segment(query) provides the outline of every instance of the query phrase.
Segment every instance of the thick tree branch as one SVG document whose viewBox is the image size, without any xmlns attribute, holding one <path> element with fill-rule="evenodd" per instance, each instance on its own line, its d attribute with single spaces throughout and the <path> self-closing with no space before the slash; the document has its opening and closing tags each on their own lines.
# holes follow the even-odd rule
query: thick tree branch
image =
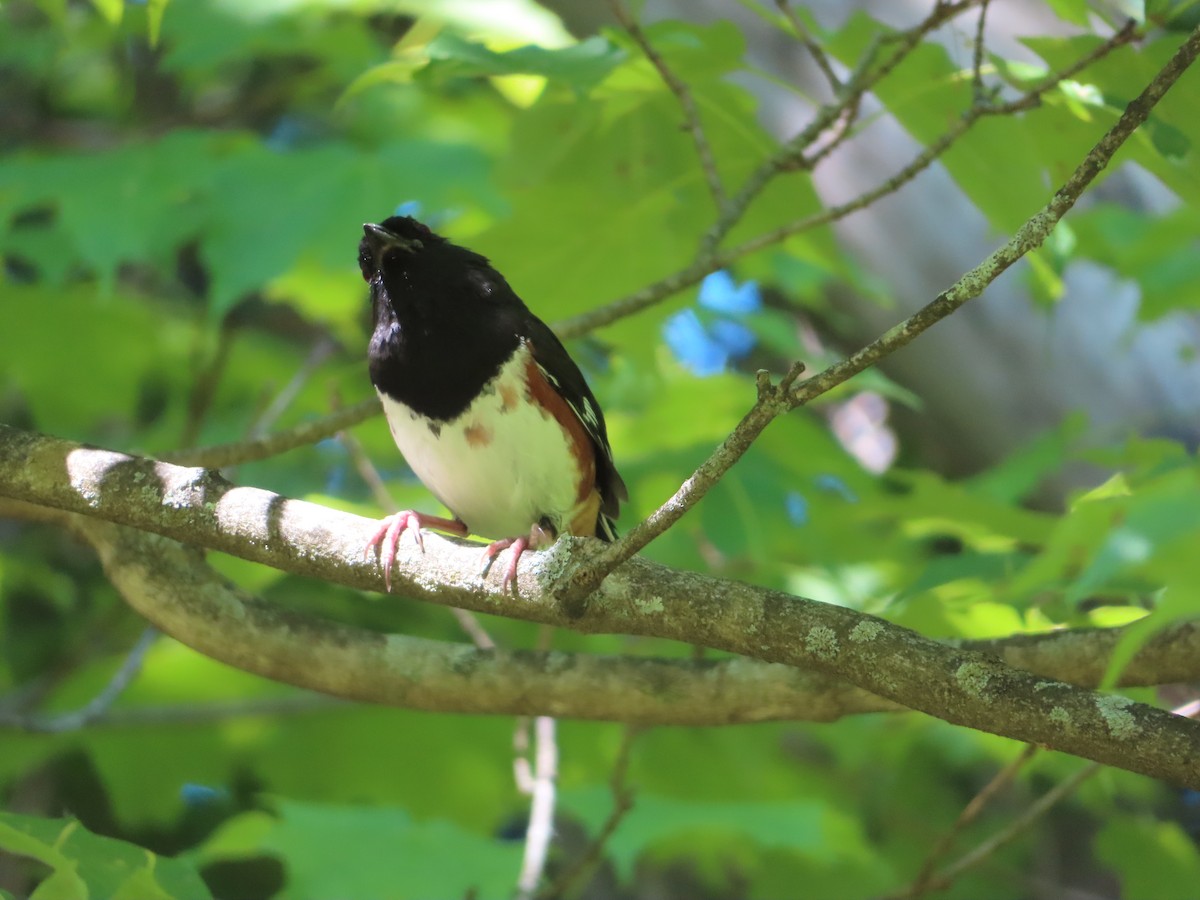
<svg viewBox="0 0 1200 900">
<path fill-rule="evenodd" d="M 896 711 L 902 707 L 827 677 L 740 658 L 703 660 L 577 655 L 566 653 L 484 649 L 396 634 L 385 635 L 285 610 L 235 588 L 215 573 L 197 552 L 157 535 L 50 508 L 0 500 L 0 514 L 64 526 L 95 548 L 112 583 L 134 610 L 192 648 L 245 671 L 342 698 L 415 709 L 445 712 L 532 715 L 551 713 L 565 717 L 649 724 L 716 725 L 783 720 L 831 721 L 854 712 Z M 153 710 L 153 720 L 170 721 L 326 707 L 311 695 L 205 707 Z M 118 709 L 93 721 L 136 724 L 149 714 L 136 709 Z M 41 730 L 39 716 L 0 717 L 0 727 Z M 430 535 L 430 558 L 451 546 Z"/>
<path fill-rule="evenodd" d="M 993 656 L 944 645 L 874 617 L 773 591 L 631 560 L 613 572 L 581 611 L 561 603 L 556 590 L 577 558 L 595 551 L 593 540 L 562 538 L 551 550 L 522 557 L 516 598 L 477 574 L 477 546 L 428 536 L 424 555 L 406 543 L 397 560 L 394 579 L 400 593 L 416 599 L 593 632 L 637 634 L 683 641 L 823 673 L 897 703 L 954 723 L 1038 744 L 1182 784 L 1200 786 L 1200 725 L 1144 704 L 1102 695 L 1011 668 Z M 214 473 L 143 460 L 0 426 L 0 495 L 120 523 L 300 574 L 366 590 L 383 589 L 379 565 L 361 559 L 361 549 L 375 522 L 252 488 L 234 487 Z M 415 639 L 398 652 L 396 636 L 372 635 L 363 646 L 346 626 L 318 622 L 224 589 L 236 601 L 219 616 L 176 597 L 187 583 L 159 576 L 163 558 L 190 552 L 161 540 L 152 550 L 115 529 L 100 552 L 110 577 L 126 595 L 172 598 L 147 610 L 155 624 L 200 650 L 243 668 L 303 686 L 318 686 L 340 695 L 424 708 L 461 709 L 570 715 L 549 697 L 534 706 L 513 679 L 493 685 L 472 668 L 482 652 L 461 647 L 457 690 L 411 675 L 439 658 Z M 622 696 L 618 719 L 635 720 L 637 708 L 671 707 L 674 700 L 657 679 L 672 672 L 658 661 L 646 661 L 643 696 Z M 551 683 L 590 691 L 609 674 L 597 660 L 577 656 Z M 530 677 L 555 656 L 511 653 L 503 658 Z M 200 597 L 212 592 L 205 577 Z M 711 694 L 722 694 L 718 676 Z"/>
</svg>

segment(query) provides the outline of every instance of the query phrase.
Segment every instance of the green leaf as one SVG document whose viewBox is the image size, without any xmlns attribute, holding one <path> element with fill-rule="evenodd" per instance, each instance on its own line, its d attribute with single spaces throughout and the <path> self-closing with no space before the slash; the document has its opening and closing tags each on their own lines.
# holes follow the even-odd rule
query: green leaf
<svg viewBox="0 0 1200 900">
<path fill-rule="evenodd" d="M 445 821 L 416 822 L 403 810 L 357 806 L 309 804 L 278 799 L 274 804 L 279 814 L 270 828 L 264 831 L 262 813 L 245 813 L 225 823 L 198 852 L 198 858 L 208 862 L 255 853 L 277 856 L 286 868 L 287 882 L 279 900 L 319 897 L 388 897 L 396 900 L 473 895 L 482 898 L 508 898 L 523 854 L 521 842 L 506 842 L 477 835 Z M 243 828 L 243 819 L 253 820 L 251 828 Z M 233 830 L 241 833 L 234 839 L 227 835 Z"/>
<path fill-rule="evenodd" d="M 1135 494 L 1114 506 L 1121 511 L 1112 517 L 1113 526 L 1067 591 L 1066 598 L 1070 603 L 1083 598 L 1114 580 L 1120 572 L 1145 568 L 1163 546 L 1179 540 L 1191 543 L 1200 527 L 1200 488 L 1194 473 L 1183 471 L 1144 487 Z"/>
<path fill-rule="evenodd" d="M 74 871 L 73 867 L 57 869 L 38 885 L 30 895 L 29 900 L 89 900 L 90 893 L 86 884 Z"/>
<path fill-rule="evenodd" d="M 1073 221 L 1079 253 L 1110 267 L 1122 277 L 1135 279 L 1141 289 L 1140 317 L 1155 320 L 1182 307 L 1195 308 L 1200 305 L 1200 267 L 1197 263 L 1194 235 L 1200 231 L 1200 211 L 1186 206 L 1152 217 L 1112 204 L 1101 204 L 1078 215 Z"/>
<path fill-rule="evenodd" d="M 429 61 L 419 74 L 437 85 L 450 79 L 519 74 L 541 76 L 583 92 L 588 91 L 602 80 L 626 58 L 627 53 L 602 37 L 595 36 L 563 48 L 551 49 L 532 45 L 501 52 L 492 50 L 481 43 L 470 41 L 450 31 L 444 31 L 426 46 L 425 53 Z"/>
<path fill-rule="evenodd" d="M 158 46 L 162 22 L 169 0 L 147 0 L 146 7 L 147 13 L 148 42 L 152 48 Z"/>
<path fill-rule="evenodd" d="M 648 41 L 667 63 L 676 76 L 693 87 L 697 81 L 712 80 L 741 67 L 746 50 L 745 37 L 733 20 L 719 19 L 706 25 L 674 20 L 662 20 L 647 26 L 645 30 Z"/>
<path fill-rule="evenodd" d="M 118 24 L 122 18 L 124 10 L 124 0 L 92 0 L 93 4 L 97 10 L 108 23 L 114 25 Z"/>
<path fill-rule="evenodd" d="M 1087 0 L 1047 0 L 1047 5 L 1063 20 L 1069 23 L 1080 26 L 1087 26 L 1090 12 L 1090 6 Z"/>
<path fill-rule="evenodd" d="M 195 871 L 187 863 L 158 856 L 133 844 L 93 834 L 71 819 L 48 819 L 0 812 L 0 848 L 19 856 L 27 856 L 51 866 L 54 870 L 32 894 L 31 900 L 86 900 L 90 898 L 111 898 L 115 900 L 211 900 L 211 895 Z"/>
<path fill-rule="evenodd" d="M 1200 858 L 1194 842 L 1178 824 L 1136 816 L 1108 817 L 1095 840 L 1095 850 L 1098 860 L 1115 872 L 1120 880 L 1122 896 L 1154 898 L 1158 900 L 1192 900 L 1195 896 L 1195 886 L 1200 883 Z"/>
<path fill-rule="evenodd" d="M 986 117 L 980 120 L 939 158 L 959 187 L 1001 232 L 1011 232 L 1046 202 L 1045 156 L 1039 152 L 1035 131 L 1054 127 L 1038 109 L 1018 120 L 1011 117 Z M 973 103 L 971 80 L 962 63 L 942 46 L 931 42 L 916 47 L 873 91 L 902 126 L 918 141 L 927 146 L 945 134 L 956 116 L 966 112 Z M 880 25 L 859 13 L 829 47 L 846 65 L 855 65 L 880 31 Z M 903 161 L 893 164 L 897 170 Z"/>
<path fill-rule="evenodd" d="M 1072 116 L 1050 116 L 1057 126 L 1056 130 L 1039 130 L 1037 137 L 1047 159 L 1063 158 L 1063 171 L 1052 169 L 1058 182 L 1095 142 L 1103 129 L 1110 127 L 1133 96 L 1131 85 L 1147 84 L 1174 53 L 1183 37 L 1169 32 L 1160 32 L 1136 49 L 1126 47 L 1093 64 L 1076 77 L 1102 98 L 1101 106 L 1074 107 Z M 1200 146 L 1200 125 L 1189 96 L 1195 89 L 1197 73 L 1191 70 L 1182 76 L 1181 83 L 1158 102 L 1145 126 L 1118 152 L 1117 161 L 1134 161 L 1148 169 L 1183 199 L 1186 206 L 1200 204 L 1200 171 L 1181 155 L 1189 147 Z M 1045 60 L 1051 69 L 1060 70 L 1094 49 L 1104 40 L 1092 34 L 1067 38 L 1027 38 L 1022 42 Z M 1069 99 L 1060 92 L 1051 92 L 1044 97 L 1047 112 Z"/>
<path fill-rule="evenodd" d="M 628 877 L 640 855 L 647 849 L 667 839 L 719 840 L 733 836 L 746 837 L 764 847 L 784 848 L 811 857 L 862 860 L 871 854 L 856 821 L 816 802 L 765 803 L 696 802 L 641 792 L 636 795 L 634 808 L 625 818 L 606 846 L 619 871 Z M 599 787 L 560 791 L 560 801 L 564 809 L 582 817 L 592 835 L 598 832 L 612 807 L 611 793 L 607 788 Z"/>
<path fill-rule="evenodd" d="M 1066 462 L 1070 448 L 1084 435 L 1087 425 L 1086 417 L 1081 413 L 1071 413 L 1059 424 L 1014 451 L 1003 461 L 969 480 L 971 492 L 1004 503 L 1016 503 L 1026 498 L 1046 477 L 1059 470 Z"/>
</svg>

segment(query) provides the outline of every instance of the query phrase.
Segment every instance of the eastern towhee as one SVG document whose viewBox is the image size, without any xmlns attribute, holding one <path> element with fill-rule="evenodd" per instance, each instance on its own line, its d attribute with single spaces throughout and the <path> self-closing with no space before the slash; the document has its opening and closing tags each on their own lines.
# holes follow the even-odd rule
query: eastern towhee
<svg viewBox="0 0 1200 900">
<path fill-rule="evenodd" d="M 614 519 L 628 491 L 614 465 L 603 414 L 578 367 L 549 327 L 533 315 L 486 258 L 448 241 L 411 217 L 394 216 L 379 224 L 366 224 L 359 248 L 359 266 L 371 290 L 375 326 L 368 352 L 370 377 L 380 397 L 393 438 L 414 473 L 453 514 L 452 520 L 406 510 L 384 519 L 366 550 L 379 546 L 388 590 L 398 540 L 408 527 L 422 546 L 420 529 L 427 526 L 455 534 L 498 538 L 484 551 L 485 567 L 503 548 L 513 548 L 502 586 L 513 586 L 521 553 L 549 545 L 561 533 L 615 540 Z"/>
</svg>

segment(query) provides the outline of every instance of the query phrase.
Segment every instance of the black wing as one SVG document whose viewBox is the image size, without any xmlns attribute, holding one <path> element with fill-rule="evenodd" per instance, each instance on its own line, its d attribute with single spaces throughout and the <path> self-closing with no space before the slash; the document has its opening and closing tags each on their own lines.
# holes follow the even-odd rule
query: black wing
<svg viewBox="0 0 1200 900">
<path fill-rule="evenodd" d="M 618 516 L 620 503 L 628 499 L 628 490 L 615 466 L 602 411 L 580 370 L 557 337 L 545 323 L 530 314 L 525 336 L 532 343 L 534 359 L 546 380 L 565 401 L 583 426 L 596 450 L 596 477 L 601 499 L 601 511 L 600 524 L 606 539 L 615 540 L 616 534 L 613 520 Z"/>
</svg>

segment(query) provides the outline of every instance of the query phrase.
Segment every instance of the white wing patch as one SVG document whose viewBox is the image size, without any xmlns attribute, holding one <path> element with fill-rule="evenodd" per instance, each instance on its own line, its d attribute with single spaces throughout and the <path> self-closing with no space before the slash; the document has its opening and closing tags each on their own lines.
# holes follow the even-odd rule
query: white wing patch
<svg viewBox="0 0 1200 900">
<path fill-rule="evenodd" d="M 601 434 L 599 418 L 595 408 L 591 401 L 586 397 L 574 397 L 564 391 L 558 379 L 538 362 L 538 369 L 543 376 L 562 397 L 582 424 L 593 441 L 611 460 L 611 450 Z"/>
</svg>

